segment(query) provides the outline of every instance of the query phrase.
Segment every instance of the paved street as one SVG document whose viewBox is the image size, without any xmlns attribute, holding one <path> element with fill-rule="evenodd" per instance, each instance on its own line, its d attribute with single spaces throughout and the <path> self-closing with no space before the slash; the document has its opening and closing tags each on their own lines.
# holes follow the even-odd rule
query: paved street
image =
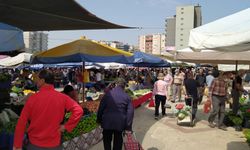
<svg viewBox="0 0 250 150">
<path fill-rule="evenodd" d="M 154 108 L 149 108 L 147 103 L 135 110 L 135 114 L 133 128 L 135 130 L 137 138 L 140 142 L 145 150 L 250 150 L 249 146 L 245 141 L 244 135 L 240 132 L 236 132 L 232 127 L 228 127 L 228 131 L 223 131 L 217 128 L 211 129 L 213 128 L 208 127 L 207 119 L 208 115 L 204 114 L 201 109 L 202 105 L 199 106 L 200 108 L 197 115 L 198 121 L 195 127 L 182 126 L 176 125 L 176 120 L 173 116 L 172 109 L 167 110 L 169 116 L 160 119 L 159 121 L 154 120 Z M 102 141 L 90 149 L 92 150 L 102 150 L 103 148 Z"/>
</svg>

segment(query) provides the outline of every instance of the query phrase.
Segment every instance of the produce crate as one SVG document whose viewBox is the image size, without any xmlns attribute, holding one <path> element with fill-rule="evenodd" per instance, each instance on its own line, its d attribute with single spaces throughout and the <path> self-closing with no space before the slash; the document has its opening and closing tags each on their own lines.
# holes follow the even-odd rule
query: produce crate
<svg viewBox="0 0 250 150">
<path fill-rule="evenodd" d="M 81 136 L 74 138 L 71 140 L 67 141 L 63 143 L 63 149 L 66 150 L 87 150 L 92 146 L 96 144 L 100 141 L 102 140 L 102 130 L 100 126 L 96 128 L 90 132 L 85 134 L 82 134 Z"/>
</svg>

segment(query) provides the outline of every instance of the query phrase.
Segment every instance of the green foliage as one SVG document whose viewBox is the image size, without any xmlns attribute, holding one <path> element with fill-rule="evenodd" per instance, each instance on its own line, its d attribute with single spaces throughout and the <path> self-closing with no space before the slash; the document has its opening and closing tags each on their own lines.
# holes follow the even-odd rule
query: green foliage
<svg viewBox="0 0 250 150">
<path fill-rule="evenodd" d="M 230 115 L 229 118 L 234 124 L 234 125 L 239 126 L 237 125 L 242 125 L 243 119 L 239 116 L 234 115 Z"/>
<path fill-rule="evenodd" d="M 248 143 L 250 144 L 250 129 L 245 129 L 244 131 L 243 129 L 243 134 L 244 134 L 246 138 Z"/>
<path fill-rule="evenodd" d="M 15 130 L 15 129 L 18 119 L 13 119 L 15 120 L 12 120 L 9 122 L 3 125 L 3 129 L 1 129 L 5 131 L 5 132 L 9 134 L 13 134 Z"/>
<path fill-rule="evenodd" d="M 11 75 L 10 75 L 6 73 L 0 73 L 0 82 L 9 81 L 11 80 Z"/>
<path fill-rule="evenodd" d="M 72 139 L 81 135 L 89 132 L 96 128 L 97 128 L 98 124 L 96 122 L 97 116 L 96 114 L 92 114 L 89 116 L 83 117 L 79 122 L 77 126 L 73 129 L 73 131 L 69 133 L 70 132 L 65 132 L 63 136 L 65 141 L 71 140 Z"/>
</svg>

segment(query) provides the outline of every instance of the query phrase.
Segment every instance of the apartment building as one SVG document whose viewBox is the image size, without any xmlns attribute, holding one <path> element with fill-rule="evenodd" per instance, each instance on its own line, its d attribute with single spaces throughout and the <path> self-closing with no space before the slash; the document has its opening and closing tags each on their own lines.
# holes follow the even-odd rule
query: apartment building
<svg viewBox="0 0 250 150">
<path fill-rule="evenodd" d="M 202 23 L 201 10 L 201 6 L 197 5 L 199 6 L 187 5 L 189 6 L 180 6 L 176 7 L 176 16 L 169 18 L 166 19 L 166 49 L 171 50 L 180 50 L 185 48 L 188 47 L 188 43 L 190 30 L 201 25 Z"/>
<path fill-rule="evenodd" d="M 144 35 L 139 37 L 139 49 L 142 53 L 143 52 L 156 55 L 161 55 L 161 53 L 165 48 L 166 43 L 165 45 L 166 40 L 165 35 L 166 34 L 154 34 L 152 35 Z"/>
<path fill-rule="evenodd" d="M 24 32 L 24 36 L 25 50 L 26 52 L 33 53 L 40 51 L 47 50 L 48 48 L 48 33 L 46 33 L 38 31 L 39 32 Z"/>
</svg>

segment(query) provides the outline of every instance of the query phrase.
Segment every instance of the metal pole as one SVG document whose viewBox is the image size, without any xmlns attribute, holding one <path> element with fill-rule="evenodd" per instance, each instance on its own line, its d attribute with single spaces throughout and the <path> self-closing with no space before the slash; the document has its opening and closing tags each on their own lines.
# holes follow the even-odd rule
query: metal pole
<svg viewBox="0 0 250 150">
<path fill-rule="evenodd" d="M 236 65 L 235 67 L 236 71 L 236 75 L 238 72 L 238 61 L 236 59 Z"/>
<path fill-rule="evenodd" d="M 83 90 L 81 91 L 83 91 L 82 96 L 83 103 L 85 100 L 85 85 L 84 81 L 85 77 L 84 75 L 85 69 L 85 63 L 83 60 L 82 65 L 82 76 L 83 74 L 82 86 Z"/>
</svg>

